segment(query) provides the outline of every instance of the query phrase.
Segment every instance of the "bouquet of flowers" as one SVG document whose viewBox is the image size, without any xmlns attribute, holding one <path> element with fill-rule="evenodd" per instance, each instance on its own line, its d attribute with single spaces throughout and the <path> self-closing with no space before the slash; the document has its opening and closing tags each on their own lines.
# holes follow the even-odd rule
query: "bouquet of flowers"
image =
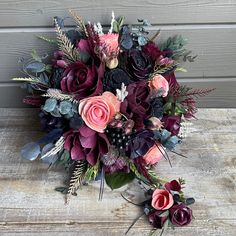
<svg viewBox="0 0 236 236">
<path fill-rule="evenodd" d="M 147 20 L 138 20 L 138 24 L 134 26 L 124 25 L 124 17 L 116 18 L 112 12 L 111 27 L 105 33 L 100 23 L 86 23 L 74 12 L 70 12 L 77 25 L 74 29 L 66 29 L 63 18 L 55 17 L 54 22 L 57 38 L 52 39 L 42 36 L 38 37 L 52 44 L 56 44 L 57 48 L 50 60 L 45 56 L 41 56 L 35 51 L 31 52 L 32 58 L 24 63 L 23 67 L 26 77 L 13 79 L 19 81 L 23 81 L 30 94 L 24 98 L 24 103 L 40 107 L 39 115 L 42 128 L 46 133 L 40 140 L 25 145 L 21 152 L 23 158 L 33 161 L 38 158 L 52 166 L 57 165 L 63 165 L 68 174 L 68 186 L 55 188 L 66 195 L 66 202 L 83 183 L 97 180 L 101 181 L 99 199 L 102 198 L 104 182 L 112 189 L 119 188 L 135 179 L 146 186 L 146 191 L 147 200 L 139 204 L 143 209 L 154 229 L 163 228 L 167 225 L 184 226 L 190 223 L 192 218 L 192 210 L 187 206 L 194 202 L 194 198 L 186 198 L 182 191 L 184 179 L 174 180 L 167 182 L 163 181 L 154 173 L 153 168 L 162 157 L 171 163 L 167 152 L 183 156 L 174 150 L 175 146 L 182 142 L 179 134 L 182 118 L 189 119 L 193 117 L 196 112 L 195 97 L 206 95 L 210 90 L 198 90 L 182 86 L 176 80 L 175 71 L 184 71 L 180 66 L 184 61 L 193 61 L 195 57 L 185 48 L 186 40 L 179 36 L 175 36 L 157 45 L 155 41 L 160 31 L 150 38 L 147 30 L 150 25 Z"/>
</svg>

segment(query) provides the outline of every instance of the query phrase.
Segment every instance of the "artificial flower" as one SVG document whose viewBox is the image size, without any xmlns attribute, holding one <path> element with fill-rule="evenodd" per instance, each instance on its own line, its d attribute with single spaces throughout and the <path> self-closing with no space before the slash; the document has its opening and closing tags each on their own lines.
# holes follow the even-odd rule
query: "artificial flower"
<svg viewBox="0 0 236 236">
<path fill-rule="evenodd" d="M 110 92 L 104 92 L 101 96 L 97 96 L 86 98 L 80 101 L 79 108 L 79 113 L 86 124 L 89 127 L 94 130 L 98 132 L 103 133 L 108 124 L 120 110 L 120 103 L 115 95 Z"/>
<path fill-rule="evenodd" d="M 91 96 L 97 95 L 103 91 L 102 79 L 103 73 L 103 69 L 102 64 L 97 70 L 94 63 L 91 63 L 91 65 L 87 65 L 80 61 L 78 61 L 74 63 L 69 65 L 64 72 L 62 78 L 60 85 L 61 83 L 61 90 L 64 92 L 70 93 L 75 95 L 76 99 L 80 100 L 81 99 Z"/>
<path fill-rule="evenodd" d="M 180 226 L 180 227 L 188 225 L 192 220 L 193 216 L 192 214 L 192 210 L 188 207 L 182 203 L 181 204 L 177 204 L 171 207 L 170 212 L 170 219 L 171 223 L 175 226 Z"/>
<path fill-rule="evenodd" d="M 162 75 L 158 74 L 156 75 L 150 80 L 148 84 L 150 88 L 151 89 L 158 90 L 162 90 L 161 96 L 164 97 L 166 97 L 168 94 L 169 88 L 169 84 L 168 82 Z"/>
<path fill-rule="evenodd" d="M 151 203 L 152 207 L 156 209 L 157 210 L 167 210 L 167 209 L 171 208 L 174 203 L 173 197 L 172 196 L 167 190 L 161 189 L 157 189 L 153 192 L 152 197 L 152 201 Z"/>
<path fill-rule="evenodd" d="M 154 144 L 143 157 L 143 158 L 145 161 L 147 165 L 151 165 L 155 164 L 160 160 L 161 160 L 162 157 L 164 152 L 163 147 L 159 144 Z"/>
</svg>

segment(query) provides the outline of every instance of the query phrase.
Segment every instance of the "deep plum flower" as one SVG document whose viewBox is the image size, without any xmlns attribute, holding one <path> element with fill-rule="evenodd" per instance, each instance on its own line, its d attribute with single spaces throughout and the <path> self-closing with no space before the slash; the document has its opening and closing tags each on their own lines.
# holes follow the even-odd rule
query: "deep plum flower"
<svg viewBox="0 0 236 236">
<path fill-rule="evenodd" d="M 135 128 L 138 129 L 142 128 L 144 126 L 143 123 L 144 119 L 146 119 L 150 117 L 151 113 L 151 108 L 149 100 L 150 92 L 150 90 L 146 82 L 147 81 L 142 81 L 134 83 L 133 83 L 127 86 L 128 95 L 125 99 L 121 104 L 121 113 L 125 114 L 128 118 L 133 119 L 135 123 Z"/>
<path fill-rule="evenodd" d="M 53 64 L 54 67 L 57 68 L 66 68 L 68 64 L 66 62 L 63 58 L 64 57 L 64 53 L 61 51 L 57 51 L 55 52 L 54 52 L 52 60 Z"/>
<path fill-rule="evenodd" d="M 151 107 L 151 112 L 152 116 L 158 118 L 158 119 L 162 119 L 163 117 L 164 110 L 163 105 L 163 99 L 160 97 L 156 97 L 150 101 Z"/>
<path fill-rule="evenodd" d="M 161 229 L 164 225 L 164 224 L 168 218 L 167 216 L 162 216 L 160 215 L 164 212 L 162 211 L 155 211 L 153 212 L 148 215 L 148 219 L 151 225 L 155 228 L 157 228 Z"/>
<path fill-rule="evenodd" d="M 172 224 L 176 226 L 180 226 L 180 227 L 188 225 L 192 220 L 193 215 L 192 214 L 192 210 L 188 207 L 182 203 L 178 205 L 175 205 L 169 210 L 170 214 L 170 220 Z"/>
<path fill-rule="evenodd" d="M 108 152 L 110 144 L 105 134 L 99 133 L 96 132 L 85 125 L 84 125 L 79 128 L 80 129 L 74 130 L 70 130 L 63 135 L 63 136 L 65 140 L 64 148 L 68 151 L 70 152 L 71 158 L 73 160 L 87 160 L 90 165 L 95 165 L 100 157 Z"/>
<path fill-rule="evenodd" d="M 162 120 L 164 125 L 164 128 L 170 132 L 171 132 L 172 135 L 178 135 L 180 129 L 181 123 L 180 125 L 181 121 L 181 116 L 173 116 L 167 115 L 165 116 L 164 116 Z"/>
<path fill-rule="evenodd" d="M 115 95 L 110 92 L 104 92 L 101 96 L 97 96 L 86 98 L 80 101 L 79 108 L 79 113 L 86 124 L 87 126 L 96 131 L 99 132 L 103 133 L 108 124 L 120 110 L 120 102 Z"/>
<path fill-rule="evenodd" d="M 132 79 L 132 80 L 137 81 L 141 80 L 148 79 L 149 76 L 153 69 L 153 65 L 151 61 L 148 56 L 141 51 L 137 49 L 133 49 L 129 51 L 127 57 L 127 62 L 126 67 L 127 71 L 130 75 Z"/>
<path fill-rule="evenodd" d="M 167 182 L 165 185 L 165 189 L 169 191 L 173 191 L 180 192 L 181 190 L 181 186 L 179 182 L 175 180 L 170 181 L 172 182 Z"/>
<path fill-rule="evenodd" d="M 86 97 L 93 96 L 97 95 L 103 91 L 102 81 L 103 73 L 103 68 L 101 64 L 97 70 L 96 67 L 93 62 L 91 65 L 87 65 L 80 61 L 77 61 L 67 67 L 63 74 L 63 77 L 61 81 L 61 90 L 64 92 L 71 93 L 75 95 L 78 100 L 82 99 Z"/>
<path fill-rule="evenodd" d="M 171 208 L 174 203 L 174 201 L 172 195 L 167 191 L 163 189 L 157 189 L 153 192 L 152 197 L 152 204 L 151 202 L 152 207 L 156 209 L 157 210 L 166 210 L 170 208 Z"/>
<path fill-rule="evenodd" d="M 153 62 L 155 62 L 162 54 L 162 52 L 157 46 L 154 42 L 150 41 L 143 47 L 143 52 L 148 56 L 150 57 Z"/>
<path fill-rule="evenodd" d="M 153 146 L 155 142 L 154 138 L 153 137 L 154 135 L 152 131 L 146 130 L 142 130 L 132 135 L 135 137 L 131 137 L 131 140 L 130 140 L 127 153 L 130 158 L 135 159 L 133 158 L 143 157 Z"/>
</svg>

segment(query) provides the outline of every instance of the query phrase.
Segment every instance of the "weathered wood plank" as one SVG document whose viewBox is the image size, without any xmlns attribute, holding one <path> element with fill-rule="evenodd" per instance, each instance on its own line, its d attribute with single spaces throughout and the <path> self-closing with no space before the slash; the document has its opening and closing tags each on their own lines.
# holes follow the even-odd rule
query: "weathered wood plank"
<svg viewBox="0 0 236 236">
<path fill-rule="evenodd" d="M 98 1 L 79 1 L 69 0 L 65 2 L 61 0 L 54 1 L 50 0 L 41 1 L 21 0 L 2 0 L 0 3 L 0 27 L 37 26 L 48 26 L 52 17 L 56 15 L 64 16 L 68 15 L 68 9 L 76 9 L 82 17 L 93 22 L 96 21 L 100 21 L 107 24 L 110 20 L 111 11 L 114 10 L 117 15 L 125 15 L 128 23 L 135 23 L 138 18 L 145 18 L 149 17 L 151 22 L 157 24 L 164 24 L 215 23 L 229 23 L 236 22 L 235 13 L 236 9 L 236 5 L 234 1 L 223 0 L 211 0 L 207 1 L 201 0 L 197 1 L 185 0 L 169 0 L 164 2 L 160 0 L 150 1 L 146 0 L 130 1 L 125 0 L 117 1 L 102 0 Z"/>
<path fill-rule="evenodd" d="M 19 158 L 19 150 L 24 143 L 34 140 L 40 137 L 36 110 L 28 109 L 0 109 L 0 174 L 0 231 L 1 235 L 54 235 L 64 235 L 68 233 L 72 235 L 99 235 L 123 235 L 127 228 L 141 211 L 135 206 L 129 204 L 120 197 L 119 190 L 111 191 L 106 187 L 102 203 L 97 200 L 98 195 L 99 183 L 95 183 L 82 188 L 78 193 L 78 197 L 72 197 L 69 207 L 63 205 L 63 197 L 58 193 L 54 192 L 53 188 L 60 185 L 64 177 L 64 173 L 58 170 L 46 171 L 46 167 L 39 162 L 30 163 Z M 181 235 L 186 236 L 199 235 L 214 236 L 223 235 L 232 236 L 236 234 L 236 187 L 235 183 L 236 173 L 235 169 L 236 165 L 235 146 L 236 138 L 234 130 L 236 130 L 236 110 L 200 109 L 198 116 L 199 120 L 193 121 L 193 125 L 188 128 L 188 137 L 181 146 L 178 151 L 190 157 L 186 159 L 171 154 L 173 169 L 163 159 L 158 166 L 157 172 L 161 176 L 167 176 L 171 178 L 183 177 L 187 180 L 186 193 L 196 198 L 196 203 L 193 207 L 195 219 L 191 225 L 185 228 L 178 228 L 174 231 L 168 230 L 164 235 Z M 121 189 L 124 194 L 134 202 L 140 201 L 143 197 L 142 191 L 135 183 Z M 150 228 L 146 219 L 141 219 L 131 231 L 129 235 L 147 235 Z"/>
<path fill-rule="evenodd" d="M 198 107 L 225 108 L 229 108 L 236 107 L 236 102 L 235 104 L 236 96 L 235 86 L 236 82 L 236 78 L 228 79 L 224 78 L 208 79 L 199 79 L 195 78 L 189 79 L 183 79 L 179 78 L 179 82 L 184 85 L 195 88 L 215 88 L 215 90 L 208 95 L 204 97 L 197 99 Z M 1 93 L 0 107 L 24 107 L 27 106 L 21 102 L 26 94 L 25 90 L 21 89 L 20 85 L 19 83 L 15 83 L 1 84 L 0 82 L 0 95 Z"/>
<path fill-rule="evenodd" d="M 198 77 L 202 78 L 207 77 L 227 77 L 236 75 L 235 65 L 236 63 L 236 41 L 234 40 L 236 37 L 236 28 L 228 28 L 220 27 L 216 28 L 202 27 L 198 28 L 188 27 L 161 27 L 162 32 L 159 41 L 161 41 L 166 38 L 177 34 L 181 34 L 188 39 L 189 43 L 187 47 L 192 50 L 194 55 L 198 55 L 194 63 L 185 63 L 184 67 L 189 71 L 180 76 L 187 78 Z M 0 31 L 0 35 L 1 39 L 0 44 L 0 50 L 1 54 L 0 61 L 0 81 L 7 82 L 13 77 L 20 76 L 18 61 L 20 57 L 28 58 L 33 49 L 36 49 L 40 54 L 49 53 L 53 50 L 53 46 L 37 38 L 36 35 L 55 36 L 54 32 L 45 33 L 44 29 L 42 29 L 35 31 L 25 29 L 23 30 L 20 29 L 12 33 L 10 30 Z M 155 32 L 158 28 L 156 27 L 151 29 L 151 34 Z M 46 31 L 53 31 L 53 29 L 48 30 Z"/>
</svg>

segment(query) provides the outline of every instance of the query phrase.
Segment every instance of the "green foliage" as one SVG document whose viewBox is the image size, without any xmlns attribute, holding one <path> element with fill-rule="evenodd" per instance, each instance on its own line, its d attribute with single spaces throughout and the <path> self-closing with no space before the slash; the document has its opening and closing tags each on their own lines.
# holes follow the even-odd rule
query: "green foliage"
<svg viewBox="0 0 236 236">
<path fill-rule="evenodd" d="M 42 36 L 37 36 L 38 38 L 51 44 L 57 44 L 57 40 L 49 38 Z"/>
<path fill-rule="evenodd" d="M 116 172 L 117 173 L 107 174 L 105 175 L 105 179 L 107 184 L 112 190 L 115 189 L 119 188 L 129 183 L 135 178 L 135 174 L 132 172 L 128 173 Z"/>
<path fill-rule="evenodd" d="M 185 48 L 184 48 L 187 43 L 187 40 L 180 35 L 175 35 L 177 36 L 170 37 L 164 42 L 158 46 L 162 50 L 170 50 L 174 53 L 171 56 L 171 58 L 177 61 L 186 61 L 193 62 L 194 60 L 197 56 L 191 56 L 191 53 L 193 53 Z"/>
<path fill-rule="evenodd" d="M 121 17 L 117 20 L 114 20 L 113 25 L 113 32 L 118 33 L 119 33 L 119 32 L 121 29 L 123 25 L 125 17 L 121 16 L 123 17 Z"/>
<path fill-rule="evenodd" d="M 97 164 L 93 166 L 88 166 L 88 167 L 85 174 L 85 180 L 87 181 L 91 181 L 95 180 L 98 174 L 99 168 L 99 162 L 97 162 Z"/>
</svg>

